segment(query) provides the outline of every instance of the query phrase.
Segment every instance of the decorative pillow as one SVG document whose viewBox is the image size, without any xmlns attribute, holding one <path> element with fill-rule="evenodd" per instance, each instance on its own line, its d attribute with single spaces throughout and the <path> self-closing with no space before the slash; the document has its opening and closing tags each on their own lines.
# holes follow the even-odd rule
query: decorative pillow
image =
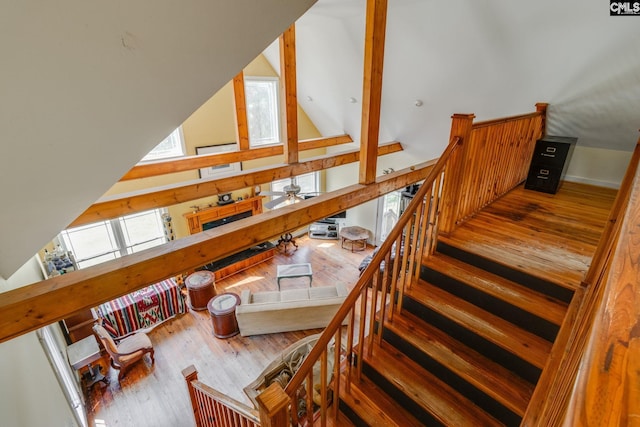
<svg viewBox="0 0 640 427">
<path fill-rule="evenodd" d="M 117 339 L 119 336 L 116 330 L 112 325 L 107 319 L 102 318 L 102 325 L 104 328 L 109 334 L 113 339 Z"/>
</svg>

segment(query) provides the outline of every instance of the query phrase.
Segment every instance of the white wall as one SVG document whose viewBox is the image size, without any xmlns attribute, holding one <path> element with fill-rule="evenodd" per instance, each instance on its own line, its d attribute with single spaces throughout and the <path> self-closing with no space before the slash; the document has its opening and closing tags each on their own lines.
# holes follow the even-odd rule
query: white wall
<svg viewBox="0 0 640 427">
<path fill-rule="evenodd" d="M 589 147 L 585 147 L 577 145 L 574 150 L 568 165 L 565 177 L 567 181 L 581 182 L 606 187 L 615 188 L 619 187 L 632 155 L 632 152 Z"/>
<path fill-rule="evenodd" d="M 29 427 L 48 426 L 71 427 L 77 425 L 71 410 L 35 333 L 33 332 L 0 344 L 0 425 L 8 427 Z M 42 280 L 42 273 L 35 256 L 7 280 L 0 277 L 0 290 L 5 291 Z"/>
</svg>

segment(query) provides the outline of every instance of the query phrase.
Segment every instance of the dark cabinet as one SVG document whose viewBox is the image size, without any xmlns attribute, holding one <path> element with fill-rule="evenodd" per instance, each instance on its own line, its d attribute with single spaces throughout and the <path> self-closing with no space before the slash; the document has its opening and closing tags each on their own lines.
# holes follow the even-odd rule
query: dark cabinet
<svg viewBox="0 0 640 427">
<path fill-rule="evenodd" d="M 570 157 L 578 138 L 573 137 L 553 136 L 547 136 L 537 141 L 532 158 L 525 186 L 524 188 L 551 194 L 555 194 L 564 175 Z"/>
</svg>

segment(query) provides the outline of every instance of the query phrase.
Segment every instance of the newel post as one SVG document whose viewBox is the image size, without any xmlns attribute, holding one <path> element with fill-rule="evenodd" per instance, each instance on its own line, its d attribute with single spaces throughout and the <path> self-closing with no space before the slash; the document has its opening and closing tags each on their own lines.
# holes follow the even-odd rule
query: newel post
<svg viewBox="0 0 640 427">
<path fill-rule="evenodd" d="M 445 168 L 446 172 L 445 180 L 443 188 L 443 205 L 441 211 L 441 221 L 439 227 L 439 232 L 446 233 L 450 233 L 455 229 L 458 213 L 458 208 L 463 190 L 464 174 L 470 171 L 465 170 L 467 147 L 471 138 L 474 114 L 453 114 L 452 119 L 450 138 L 459 137 L 461 140 L 461 146 L 453 152 Z"/>
<path fill-rule="evenodd" d="M 195 420 L 196 427 L 200 427 L 202 424 L 200 417 L 200 409 L 197 403 L 195 395 L 195 391 L 193 386 L 192 381 L 198 380 L 198 373 L 194 365 L 191 365 L 186 368 L 182 370 L 182 374 L 186 382 L 192 407 Z"/>
<path fill-rule="evenodd" d="M 537 103 L 535 104 L 536 108 L 536 111 L 540 113 L 541 113 L 541 123 L 540 130 L 541 132 L 537 139 L 539 139 L 545 137 L 546 133 L 546 127 L 547 113 L 548 103 Z"/>
<path fill-rule="evenodd" d="M 261 427 L 287 427 L 290 425 L 289 412 L 289 397 L 278 383 L 274 382 L 256 397 L 260 416 Z"/>
</svg>

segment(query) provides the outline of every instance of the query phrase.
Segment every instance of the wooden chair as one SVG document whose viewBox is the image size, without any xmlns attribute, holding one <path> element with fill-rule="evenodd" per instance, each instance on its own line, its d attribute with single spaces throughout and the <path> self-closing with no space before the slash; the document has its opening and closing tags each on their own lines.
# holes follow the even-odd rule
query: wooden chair
<svg viewBox="0 0 640 427">
<path fill-rule="evenodd" d="M 146 353 L 150 353 L 151 363 L 154 364 L 154 350 L 151 342 L 147 334 L 139 332 L 122 339 L 117 344 L 104 327 L 97 322 L 93 327 L 94 333 L 102 343 L 108 353 L 109 353 L 112 367 L 119 370 L 118 379 L 120 381 L 130 366 L 141 359 Z"/>
</svg>

